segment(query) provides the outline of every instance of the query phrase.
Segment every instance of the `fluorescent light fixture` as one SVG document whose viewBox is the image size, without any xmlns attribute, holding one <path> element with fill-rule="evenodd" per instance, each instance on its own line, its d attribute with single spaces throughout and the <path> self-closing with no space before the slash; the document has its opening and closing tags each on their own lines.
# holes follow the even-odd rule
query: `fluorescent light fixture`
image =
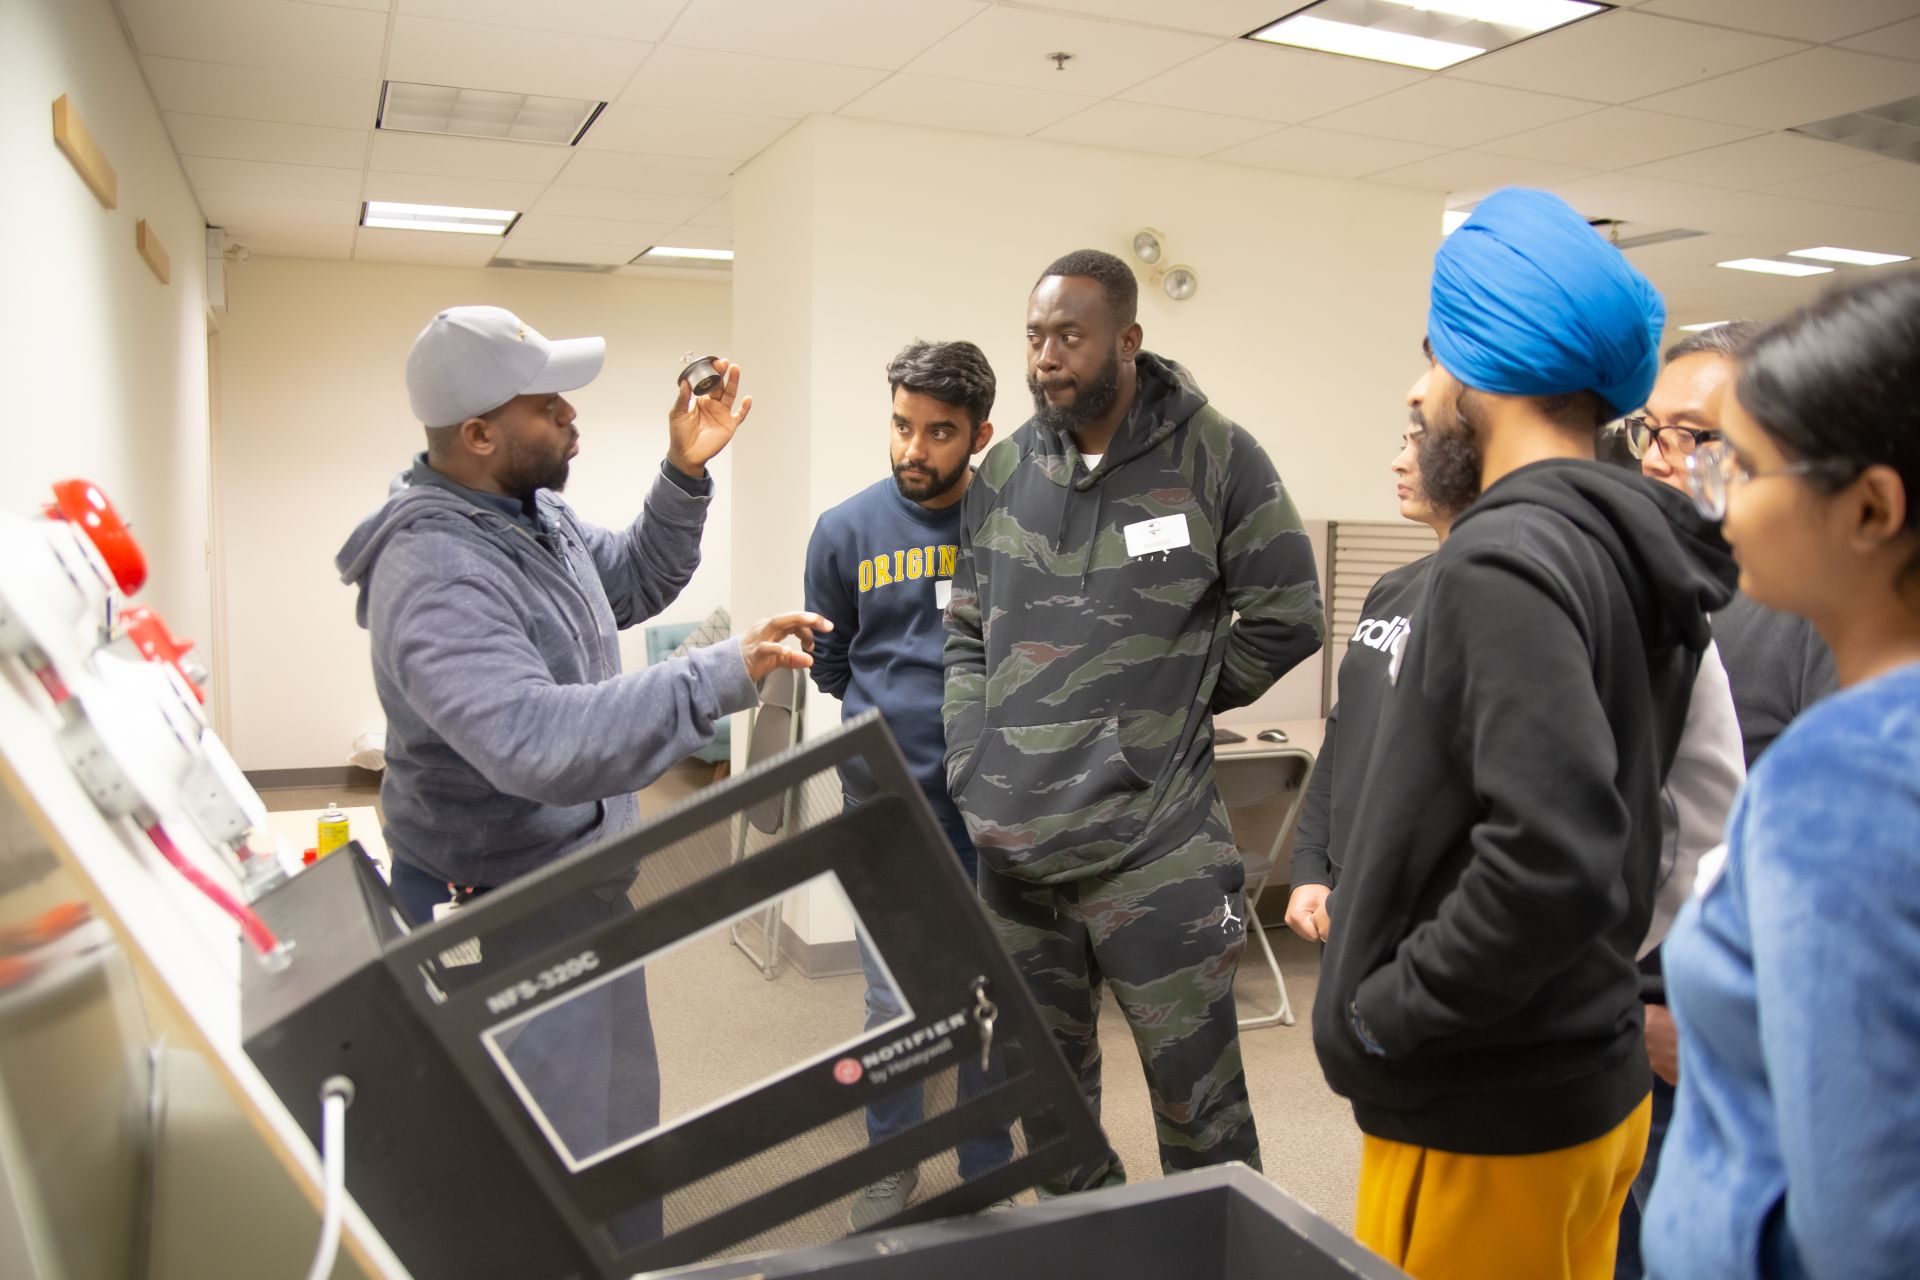
<svg viewBox="0 0 1920 1280">
<path fill-rule="evenodd" d="M 1450 209 L 1443 212 L 1443 236 L 1449 235 L 1456 230 L 1470 218 L 1472 210 L 1456 210 Z"/>
<path fill-rule="evenodd" d="M 1428 70 L 1440 70 L 1614 7 L 1585 0 L 1318 0 L 1247 35 L 1247 39 L 1393 63 Z"/>
<path fill-rule="evenodd" d="M 1440 70 L 1487 52 L 1481 47 L 1441 41 L 1308 16 L 1297 16 L 1280 21 L 1260 31 L 1253 38 L 1262 41 L 1404 65 L 1427 70 Z"/>
<path fill-rule="evenodd" d="M 643 252 L 637 260 L 663 260 L 672 259 L 714 261 L 733 261 L 735 252 L 730 249 L 655 246 Z"/>
<path fill-rule="evenodd" d="M 1830 273 L 1834 268 L 1758 258 L 1746 258 L 1718 262 L 1717 267 L 1766 274 L 1794 277 L 1802 277 Z"/>
<path fill-rule="evenodd" d="M 1575 0 L 1385 0 L 1405 8 L 1442 14 L 1451 17 L 1517 29 L 1530 34 L 1551 29 L 1590 15 L 1607 6 Z"/>
<path fill-rule="evenodd" d="M 378 201 L 367 201 L 363 207 L 362 227 L 501 236 L 507 232 L 520 214 L 515 211 Z"/>
<path fill-rule="evenodd" d="M 375 126 L 382 130 L 437 134 L 562 145 L 574 145 L 606 104 L 590 99 L 559 98 L 458 87 L 386 81 Z"/>
<path fill-rule="evenodd" d="M 1700 332 L 1723 326 L 1731 322 L 1722 320 L 1703 322 L 1692 324 L 1683 325 L 1679 328 L 1685 332 Z"/>
<path fill-rule="evenodd" d="M 1909 256 L 1856 250 L 1827 246 L 1789 251 L 1789 256 L 1851 265 L 1876 266 L 1911 260 Z"/>
</svg>

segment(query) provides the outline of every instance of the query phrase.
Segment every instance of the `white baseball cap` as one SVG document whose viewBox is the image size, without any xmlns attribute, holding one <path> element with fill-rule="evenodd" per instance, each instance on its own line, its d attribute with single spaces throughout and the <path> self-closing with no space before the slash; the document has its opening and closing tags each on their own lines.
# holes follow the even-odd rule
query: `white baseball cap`
<svg viewBox="0 0 1920 1280">
<path fill-rule="evenodd" d="M 502 307 L 462 306 L 442 310 L 416 338 L 407 361 L 406 381 L 413 414 L 427 427 L 448 426 L 491 411 L 519 395 L 566 392 L 589 384 L 602 369 L 606 341 L 601 337 L 549 340 Z"/>
</svg>

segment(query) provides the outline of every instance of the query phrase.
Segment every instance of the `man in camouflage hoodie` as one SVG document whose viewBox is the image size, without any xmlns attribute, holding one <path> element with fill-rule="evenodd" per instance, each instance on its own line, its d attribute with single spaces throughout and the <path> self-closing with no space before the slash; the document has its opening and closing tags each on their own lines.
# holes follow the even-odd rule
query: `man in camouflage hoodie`
<svg viewBox="0 0 1920 1280">
<path fill-rule="evenodd" d="M 1121 1003 L 1146 1071 L 1165 1172 L 1237 1160 L 1259 1167 L 1258 1144 L 1242 1067 L 1232 983 L 1246 939 L 1242 866 L 1214 780 L 1211 714 L 1250 703 L 1320 646 L 1324 619 L 1312 549 L 1274 467 L 1253 437 L 1212 408 L 1184 368 L 1141 349 L 1133 273 L 1113 255 L 1083 249 L 1050 265 L 1029 297 L 1027 364 L 1035 416 L 987 455 L 967 495 L 947 624 L 945 718 L 947 781 L 980 854 L 979 892 L 1097 1114 L 1101 1086 L 1097 1015 L 1103 981 Z M 1110 1156 L 1043 1189 L 1058 1193 L 1125 1181 L 1119 1158 Z"/>
</svg>

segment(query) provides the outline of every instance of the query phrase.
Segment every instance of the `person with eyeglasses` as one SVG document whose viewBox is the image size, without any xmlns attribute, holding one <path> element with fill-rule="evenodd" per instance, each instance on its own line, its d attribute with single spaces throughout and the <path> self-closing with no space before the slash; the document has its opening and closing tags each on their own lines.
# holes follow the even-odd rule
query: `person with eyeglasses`
<svg viewBox="0 0 1920 1280">
<path fill-rule="evenodd" d="M 1700 511 L 1719 520 L 1741 568 L 1740 587 L 1762 604 L 1807 618 L 1831 646 L 1841 690 L 1800 716 L 1757 762 L 1731 817 L 1724 861 L 1706 869 L 1665 945 L 1668 996 L 1681 1036 L 1678 1102 L 1642 1234 L 1649 1276 L 1674 1278 L 1908 1275 L 1920 1248 L 1920 1028 L 1920 644 L 1920 274 L 1908 272 L 1835 290 L 1756 337 L 1718 419 L 1724 438 L 1699 450 L 1685 472 Z"/>
<path fill-rule="evenodd" d="M 1835 688 L 1831 653 L 1805 619 L 1766 608 L 1741 593 L 1711 616 L 1714 637 L 1732 694 L 1737 755 L 1713 768 L 1690 769 L 1677 761 L 1668 790 L 1681 831 L 1670 887 L 1680 901 L 1690 892 L 1699 855 L 1720 842 L 1735 792 L 1756 759 L 1798 713 Z M 1688 461 L 1723 438 L 1718 425 L 1721 403 L 1739 372 L 1739 353 L 1765 326 L 1753 321 L 1735 321 L 1687 336 L 1665 349 L 1661 371 L 1643 409 L 1622 421 L 1628 461 L 1647 477 L 1685 493 Z M 1643 1275 L 1640 1244 L 1641 1223 L 1672 1115 L 1679 1064 L 1678 1036 L 1665 1000 L 1662 955 L 1657 946 L 1641 958 L 1646 1043 L 1654 1078 L 1647 1154 L 1622 1211 L 1614 1280 L 1639 1280 Z"/>
</svg>

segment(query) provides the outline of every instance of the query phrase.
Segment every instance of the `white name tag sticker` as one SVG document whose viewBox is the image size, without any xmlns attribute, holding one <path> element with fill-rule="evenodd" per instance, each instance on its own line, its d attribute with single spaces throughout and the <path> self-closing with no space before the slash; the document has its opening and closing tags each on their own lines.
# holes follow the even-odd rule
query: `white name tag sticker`
<svg viewBox="0 0 1920 1280">
<path fill-rule="evenodd" d="M 1186 513 L 1178 513 L 1173 515 L 1146 520 L 1127 525 L 1123 529 L 1128 555 L 1134 557 L 1163 552 L 1192 545 Z"/>
<path fill-rule="evenodd" d="M 934 596 L 937 610 L 944 612 L 949 606 L 952 594 L 952 579 L 936 579 L 934 583 Z"/>
</svg>

